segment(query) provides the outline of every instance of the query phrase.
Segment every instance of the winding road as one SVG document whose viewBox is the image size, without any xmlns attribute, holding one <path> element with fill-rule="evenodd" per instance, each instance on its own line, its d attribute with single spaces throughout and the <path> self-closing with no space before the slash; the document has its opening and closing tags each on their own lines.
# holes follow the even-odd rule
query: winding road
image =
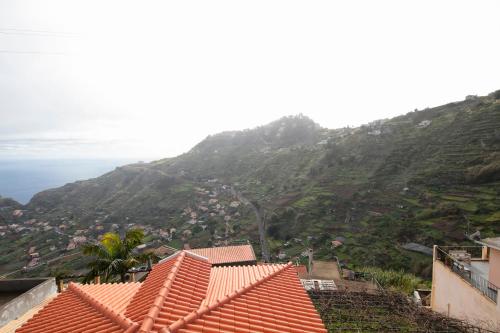
<svg viewBox="0 0 500 333">
<path fill-rule="evenodd" d="M 232 185 L 231 190 L 233 196 L 237 197 L 239 201 L 246 205 L 251 207 L 254 212 L 258 226 L 260 245 L 261 245 L 262 259 L 266 262 L 270 262 L 270 258 L 268 245 L 266 235 L 265 225 L 260 212 L 258 208 L 249 200 L 243 196 L 240 192 L 236 191 Z"/>
</svg>

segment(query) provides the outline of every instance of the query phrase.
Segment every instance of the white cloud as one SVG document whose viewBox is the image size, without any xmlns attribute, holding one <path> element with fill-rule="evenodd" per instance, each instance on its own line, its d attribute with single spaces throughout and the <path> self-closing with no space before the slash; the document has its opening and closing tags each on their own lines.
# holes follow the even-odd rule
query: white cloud
<svg viewBox="0 0 500 333">
<path fill-rule="evenodd" d="M 53 143 L 57 149 L 37 149 L 37 154 L 50 156 L 84 156 L 157 157 L 172 156 L 187 150 L 206 136 L 223 130 L 242 129 L 263 124 L 285 115 L 304 113 L 327 128 L 356 125 L 463 98 L 468 94 L 484 94 L 500 88 L 500 45 L 497 41 L 500 25 L 497 15 L 500 10 L 499 1 L 354 1 L 344 2 L 322 1 L 188 1 L 176 2 L 154 1 L 33 1 L 11 0 L 0 2 L 0 30 L 10 28 L 65 32 L 71 34 L 0 34 L 0 50 L 49 52 L 45 54 L 0 53 L 0 140 L 19 140 L 30 138 L 80 140 L 72 146 Z M 35 143 L 10 154 L 31 155 Z M 95 142 L 99 149 L 80 142 Z"/>
</svg>

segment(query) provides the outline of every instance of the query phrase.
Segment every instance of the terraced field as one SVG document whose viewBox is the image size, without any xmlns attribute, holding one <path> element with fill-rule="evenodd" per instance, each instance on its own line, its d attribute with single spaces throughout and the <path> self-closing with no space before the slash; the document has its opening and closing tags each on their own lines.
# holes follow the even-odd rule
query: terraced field
<svg viewBox="0 0 500 333">
<path fill-rule="evenodd" d="M 337 255 L 344 264 L 351 266 L 375 266 L 406 270 L 424 277 L 430 277 L 430 257 L 406 250 L 402 246 L 408 243 L 416 243 L 430 247 L 435 244 L 457 244 L 467 242 L 466 234 L 478 231 L 485 237 L 500 235 L 500 91 L 489 95 L 405 114 L 396 118 L 376 121 L 357 128 L 325 129 L 303 115 L 283 118 L 255 129 L 222 133 L 208 137 L 186 154 L 146 164 L 125 166 L 100 177 L 40 193 L 24 208 L 26 219 L 33 218 L 55 224 L 72 222 L 72 229 L 89 228 L 105 215 L 104 233 L 115 223 L 124 228 L 130 223 L 178 231 L 169 242 L 178 246 L 188 243 L 197 246 L 206 246 L 239 240 L 250 240 L 259 254 L 268 243 L 271 260 L 305 260 L 300 254 L 308 247 L 314 247 L 316 258 L 330 259 Z M 183 210 L 187 207 L 203 204 L 196 189 L 204 186 L 214 196 L 230 189 L 241 194 L 251 203 L 231 218 L 234 232 L 225 233 L 227 223 L 218 214 L 204 217 L 201 225 L 187 223 Z M 8 237 L 0 240 L 0 251 L 17 255 L 18 247 L 26 248 L 46 241 L 47 235 L 34 235 L 20 243 Z M 346 240 L 342 246 L 332 249 L 331 242 L 339 236 Z M 14 223 L 7 214 L 0 213 L 0 224 Z M 238 198 L 226 193 L 225 204 Z M 258 219 L 251 204 L 260 212 Z"/>
</svg>

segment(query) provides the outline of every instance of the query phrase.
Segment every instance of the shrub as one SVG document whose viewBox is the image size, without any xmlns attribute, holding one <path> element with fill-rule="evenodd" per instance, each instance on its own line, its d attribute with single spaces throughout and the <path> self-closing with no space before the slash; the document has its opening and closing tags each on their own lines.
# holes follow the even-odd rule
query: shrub
<svg viewBox="0 0 500 333">
<path fill-rule="evenodd" d="M 497 160 L 485 166 L 478 166 L 470 168 L 467 177 L 467 181 L 471 183 L 482 183 L 495 181 L 500 179 L 500 161 Z"/>
<path fill-rule="evenodd" d="M 425 281 L 419 278 L 412 274 L 404 272 L 403 270 L 398 271 L 394 270 L 384 270 L 380 268 L 376 267 L 364 267 L 360 270 L 363 272 L 372 274 L 375 278 L 380 284 L 383 288 L 388 289 L 399 291 L 409 295 L 417 288 L 426 286 Z"/>
</svg>

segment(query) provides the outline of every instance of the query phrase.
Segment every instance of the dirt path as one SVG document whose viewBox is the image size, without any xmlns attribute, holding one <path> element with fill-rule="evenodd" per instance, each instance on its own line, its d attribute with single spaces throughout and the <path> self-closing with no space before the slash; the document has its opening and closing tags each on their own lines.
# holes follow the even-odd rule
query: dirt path
<svg viewBox="0 0 500 333">
<path fill-rule="evenodd" d="M 317 261 L 313 261 L 312 278 L 316 279 L 333 280 L 337 280 L 341 279 L 340 273 L 338 269 L 337 263 L 332 261 Z"/>
</svg>

